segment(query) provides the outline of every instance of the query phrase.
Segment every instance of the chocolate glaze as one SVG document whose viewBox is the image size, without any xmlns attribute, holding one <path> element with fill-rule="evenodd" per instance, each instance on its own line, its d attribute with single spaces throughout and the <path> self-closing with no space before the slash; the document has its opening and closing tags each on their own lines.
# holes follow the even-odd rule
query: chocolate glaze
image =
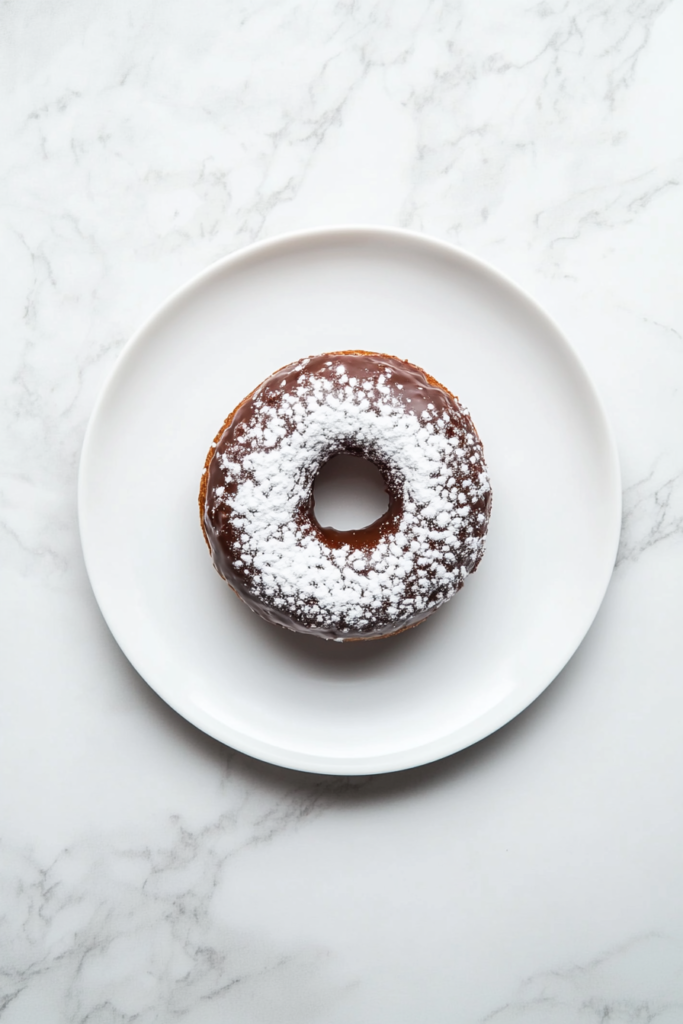
<svg viewBox="0 0 683 1024">
<path fill-rule="evenodd" d="M 207 456 L 199 497 L 202 526 L 216 569 L 248 606 L 268 621 L 296 631 L 312 633 L 328 639 L 367 639 L 394 634 L 421 622 L 436 610 L 444 600 L 387 623 L 384 618 L 358 629 L 320 628 L 313 618 L 276 607 L 261 593 L 255 592 L 246 567 L 240 566 L 238 536 L 233 525 L 231 499 L 238 489 L 239 481 L 226 482 L 220 458 L 230 451 L 234 459 L 237 438 L 249 436 L 251 425 L 267 406 L 277 408 L 282 402 L 282 396 L 296 391 L 302 373 L 331 377 L 330 361 L 342 359 L 348 375 L 358 380 L 377 379 L 377 372 L 390 367 L 394 394 L 400 396 L 406 410 L 420 418 L 425 410 L 448 419 L 447 436 L 452 437 L 464 430 L 474 435 L 478 442 L 466 473 L 486 472 L 480 440 L 468 413 L 451 393 L 417 366 L 394 357 L 375 353 L 352 351 L 319 355 L 307 360 L 303 370 L 296 370 L 302 364 L 289 364 L 268 378 L 237 407 L 224 423 Z M 400 527 L 404 509 L 404 481 L 394 466 L 388 464 L 377 451 L 352 436 L 339 436 L 321 464 L 311 464 L 307 497 L 299 504 L 294 520 L 301 528 L 306 524 L 328 549 L 350 548 L 365 552 L 375 549 L 382 539 L 390 539 Z M 315 515 L 313 483 L 324 462 L 339 454 L 355 455 L 372 461 L 382 473 L 389 498 L 389 508 L 381 517 L 365 528 L 347 531 L 321 526 Z M 476 524 L 475 532 L 481 539 L 485 535 L 491 510 L 491 493 L 490 488 L 470 504 L 470 520 Z M 475 572 L 483 553 L 483 544 L 468 561 L 467 573 Z M 212 499 L 219 487 L 225 488 L 220 501 Z M 483 524 L 476 521 L 479 514 L 483 514 Z"/>
</svg>

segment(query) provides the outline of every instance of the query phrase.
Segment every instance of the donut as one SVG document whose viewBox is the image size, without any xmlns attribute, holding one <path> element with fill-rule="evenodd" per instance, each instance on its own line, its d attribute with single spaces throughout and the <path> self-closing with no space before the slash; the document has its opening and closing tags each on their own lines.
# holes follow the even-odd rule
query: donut
<svg viewBox="0 0 683 1024">
<path fill-rule="evenodd" d="M 341 642 L 390 636 L 422 622 L 455 594 L 482 559 L 491 509 L 491 491 L 482 444 L 468 411 L 451 392 L 417 366 L 391 355 L 353 350 L 311 356 L 281 368 L 246 397 L 225 420 L 206 457 L 199 497 L 201 524 L 216 569 L 245 603 L 266 620 L 295 631 Z M 313 485 L 322 465 L 338 454 L 356 455 L 375 463 L 384 478 L 389 499 L 388 511 L 366 528 L 346 531 L 321 526 L 315 515 Z"/>
</svg>

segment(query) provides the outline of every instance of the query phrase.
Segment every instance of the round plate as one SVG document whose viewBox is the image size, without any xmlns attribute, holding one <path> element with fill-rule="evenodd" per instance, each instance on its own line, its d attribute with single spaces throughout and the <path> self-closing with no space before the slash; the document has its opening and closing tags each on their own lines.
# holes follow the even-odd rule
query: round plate
<svg viewBox="0 0 683 1024">
<path fill-rule="evenodd" d="M 110 629 L 130 661 L 162 698 L 196 726 L 232 747 L 276 764 L 320 773 L 365 774 L 403 769 L 440 758 L 485 737 L 525 708 L 554 678 L 582 640 L 603 598 L 615 560 L 621 513 L 618 459 L 610 429 L 589 377 L 558 328 L 533 301 L 491 267 L 448 245 L 405 231 L 358 227 L 302 232 L 255 245 L 218 262 L 173 295 L 127 344 L 97 404 L 86 435 L 79 479 L 79 519 L 86 564 L 94 591 Z M 270 626 L 246 608 L 214 571 L 200 528 L 196 498 L 206 451 L 227 413 L 269 373 L 302 356 L 342 348 L 392 353 L 423 366 L 467 404 L 484 443 L 493 489 L 493 510 L 486 556 L 463 590 L 424 624 L 393 638 L 349 644 L 330 643 Z"/>
</svg>

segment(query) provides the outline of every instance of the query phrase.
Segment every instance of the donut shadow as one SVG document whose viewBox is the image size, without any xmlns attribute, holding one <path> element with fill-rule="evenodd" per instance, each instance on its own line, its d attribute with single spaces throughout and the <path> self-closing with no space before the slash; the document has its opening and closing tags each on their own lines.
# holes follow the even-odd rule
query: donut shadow
<svg viewBox="0 0 683 1024">
<path fill-rule="evenodd" d="M 250 609 L 226 587 L 226 599 L 231 601 L 231 614 L 235 614 L 234 602 L 239 605 L 238 611 L 244 626 L 244 631 L 252 634 L 252 642 L 266 648 L 273 657 L 304 668 L 328 682 L 357 682 L 360 675 L 369 680 L 374 675 L 383 675 L 395 665 L 408 660 L 416 661 L 436 639 L 438 634 L 452 627 L 452 617 L 456 610 L 453 600 L 415 626 L 389 637 L 340 643 L 316 636 L 299 633 L 266 621 Z"/>
</svg>

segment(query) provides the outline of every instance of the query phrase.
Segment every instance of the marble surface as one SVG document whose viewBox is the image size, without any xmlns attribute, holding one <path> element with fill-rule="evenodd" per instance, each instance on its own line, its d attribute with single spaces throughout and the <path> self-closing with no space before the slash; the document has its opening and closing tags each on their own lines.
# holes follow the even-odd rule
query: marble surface
<svg viewBox="0 0 683 1024">
<path fill-rule="evenodd" d="M 681 608 L 683 595 L 683 253 L 681 0 L 541 2 L 389 0 L 298 2 L 7 0 L 0 14 L 2 109 L 0 265 L 2 488 L 0 527 L 2 576 L 0 1020 L 5 1024 L 154 1022 L 320 1024 L 630 1024 L 683 1022 L 683 713 Z M 252 761 L 203 736 L 169 710 L 127 663 L 101 619 L 84 571 L 77 530 L 75 488 L 80 446 L 94 400 L 127 337 L 173 288 L 220 256 L 259 238 L 331 221 L 402 225 L 460 244 L 509 273 L 559 320 L 595 378 L 618 437 L 625 486 L 623 535 L 617 568 L 597 621 L 573 660 L 541 698 L 499 734 L 440 763 L 396 775 L 348 780 L 298 774 Z"/>
</svg>

